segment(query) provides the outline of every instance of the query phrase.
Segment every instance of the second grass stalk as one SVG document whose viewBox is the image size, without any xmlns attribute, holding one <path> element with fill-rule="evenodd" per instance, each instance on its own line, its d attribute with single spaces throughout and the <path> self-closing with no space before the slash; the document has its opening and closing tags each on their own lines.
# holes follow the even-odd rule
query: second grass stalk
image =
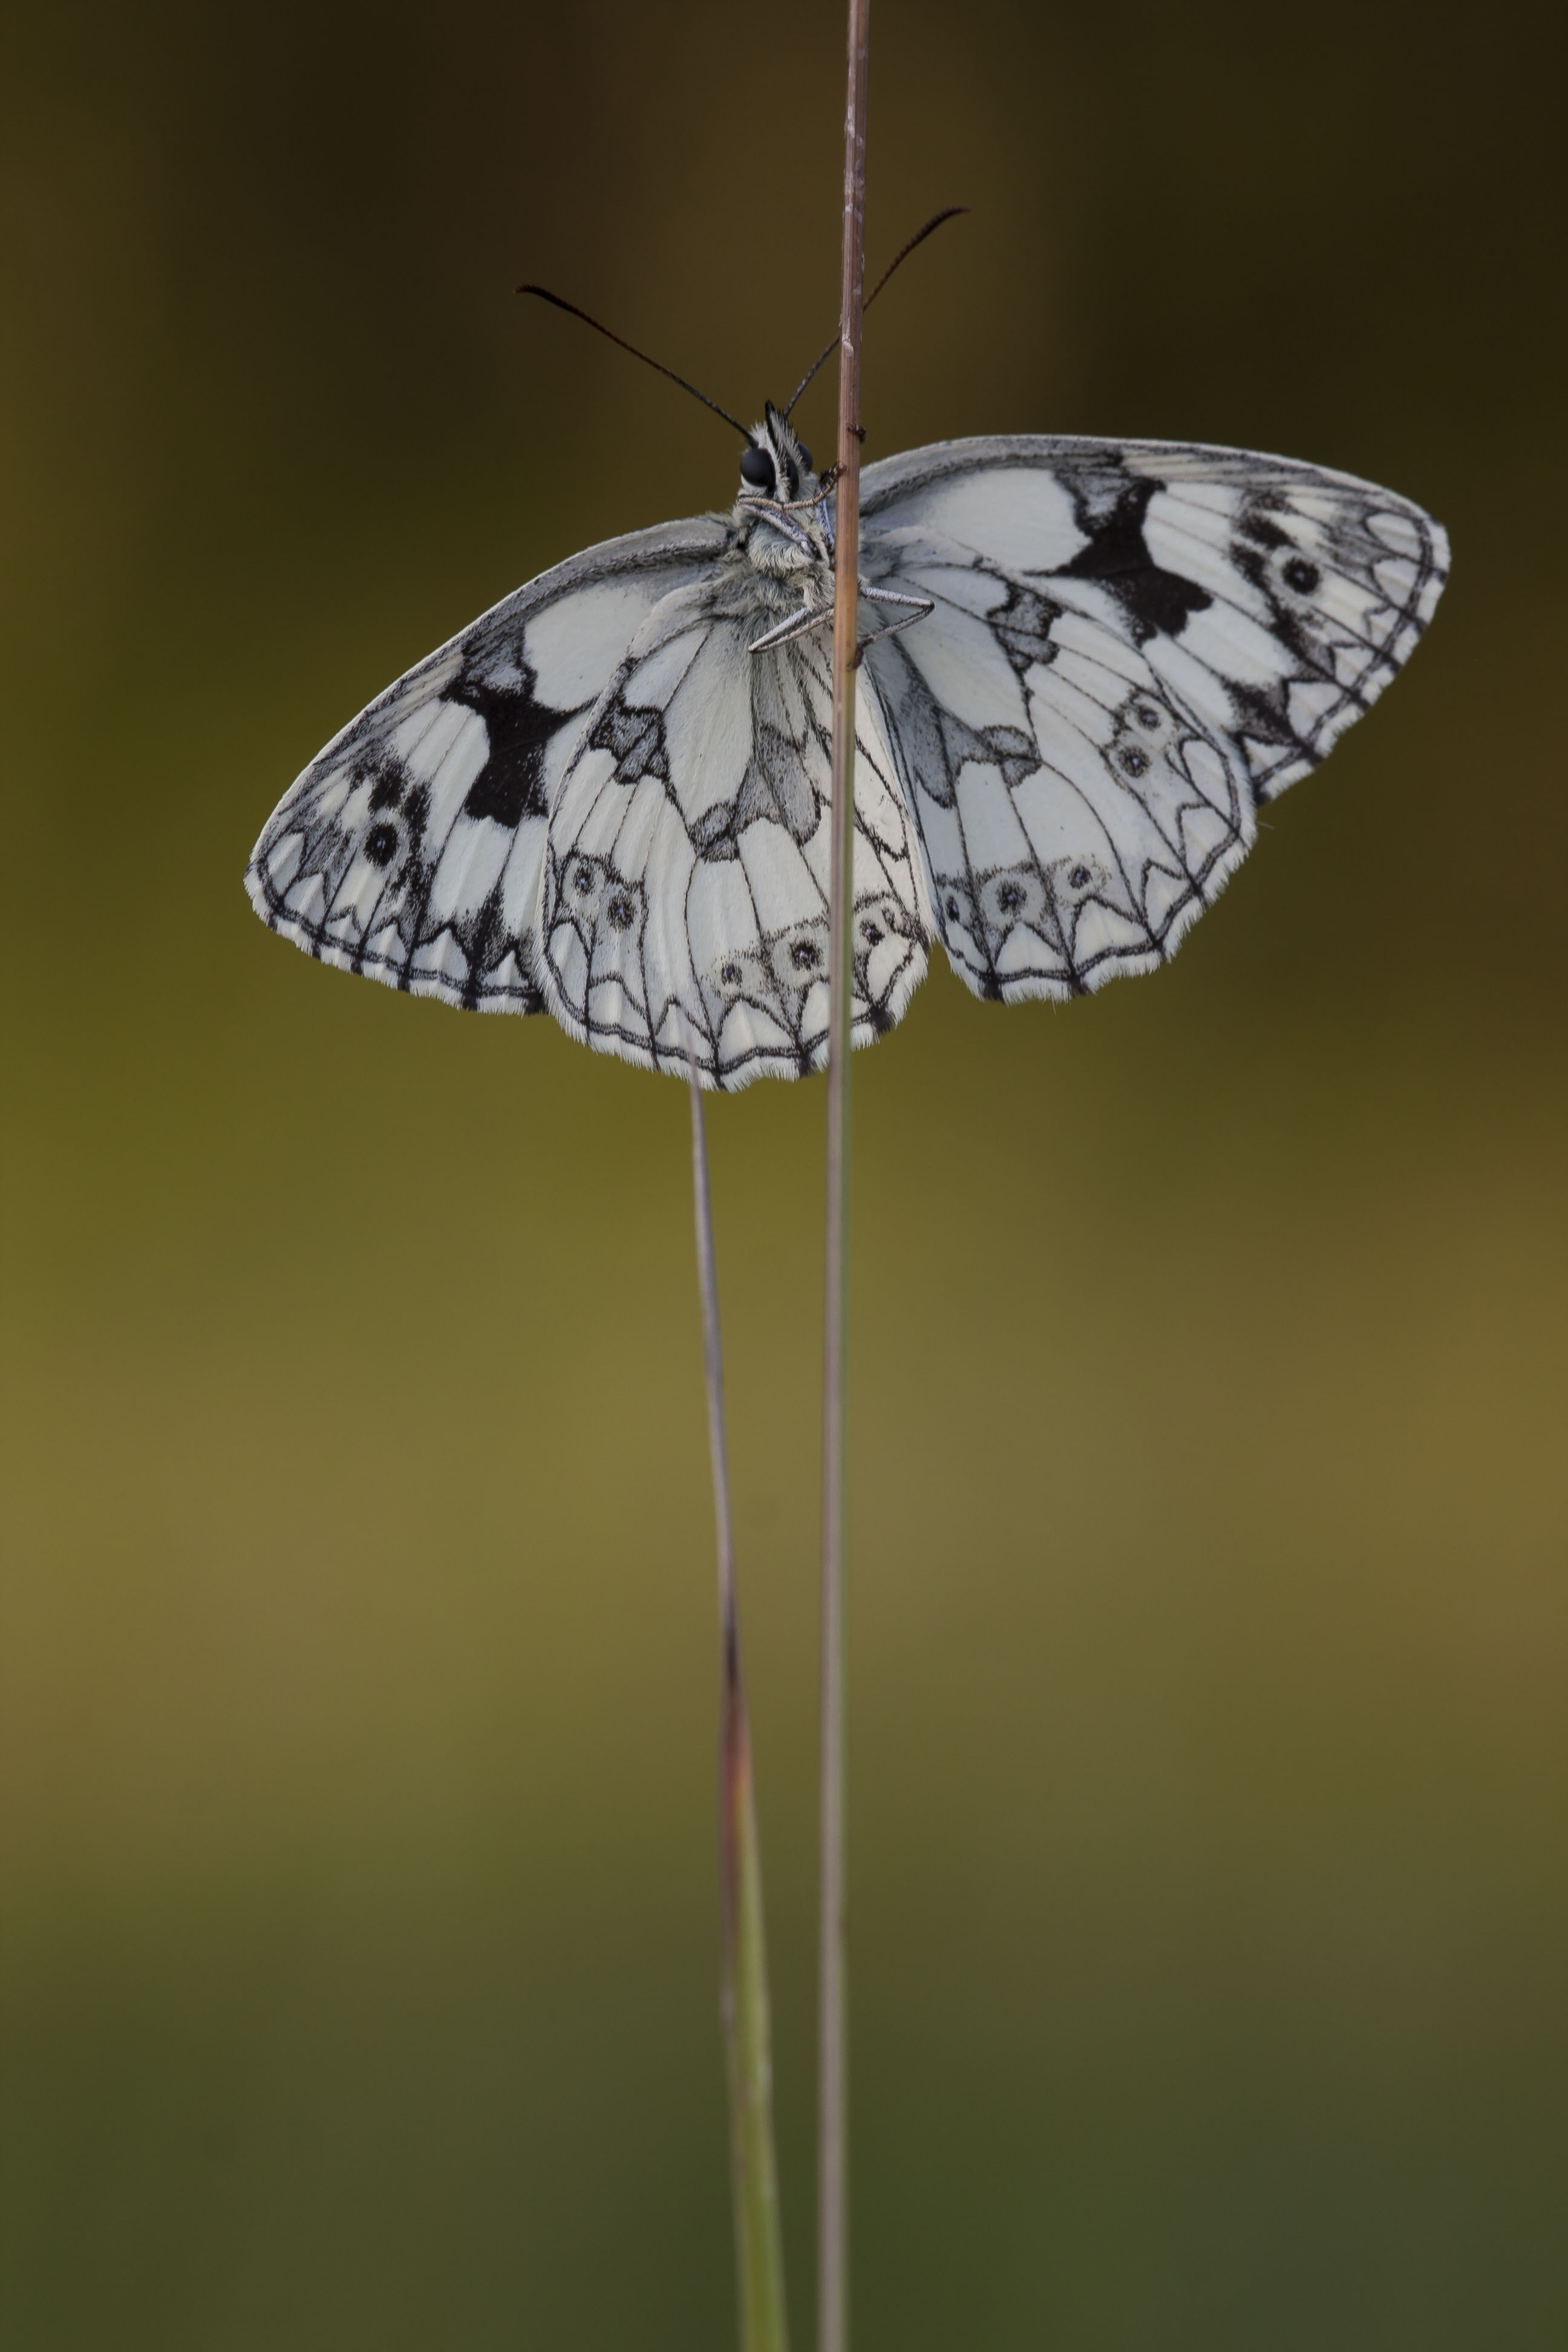
<svg viewBox="0 0 1568 2352">
<path fill-rule="evenodd" d="M 721 1681 L 721 1694 L 719 1837 L 722 1920 L 721 2011 L 728 2082 L 741 2352 L 787 2352 L 787 2327 L 772 2109 L 771 2029 L 759 1843 L 748 1714 L 742 1662 L 730 1501 L 721 1331 L 702 1097 L 693 1070 L 690 1078 L 694 1207 L 717 1542 Z"/>
</svg>

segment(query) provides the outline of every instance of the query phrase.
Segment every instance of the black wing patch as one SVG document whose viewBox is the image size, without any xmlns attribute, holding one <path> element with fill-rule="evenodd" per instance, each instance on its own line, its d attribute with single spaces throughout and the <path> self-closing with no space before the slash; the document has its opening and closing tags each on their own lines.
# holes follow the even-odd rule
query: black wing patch
<svg viewBox="0 0 1568 2352">
<path fill-rule="evenodd" d="M 1177 572 L 1163 568 L 1152 556 L 1143 531 L 1150 503 L 1160 485 L 1151 478 L 1130 477 L 1108 467 L 1106 474 L 1073 483 L 1078 520 L 1089 544 L 1055 576 L 1103 583 L 1121 605 L 1135 641 L 1141 644 L 1157 633 L 1178 635 L 1191 614 L 1206 609 L 1213 601 L 1208 593 Z"/>
<path fill-rule="evenodd" d="M 569 720 L 582 716 L 582 709 L 557 709 L 538 696 L 536 676 L 525 662 L 520 662 L 518 684 L 493 685 L 475 667 L 468 667 L 447 690 L 447 698 L 477 711 L 485 724 L 489 750 L 485 764 L 468 790 L 463 814 L 515 828 L 526 816 L 543 817 L 549 814 L 544 785 L 544 759 L 549 744 Z"/>
</svg>

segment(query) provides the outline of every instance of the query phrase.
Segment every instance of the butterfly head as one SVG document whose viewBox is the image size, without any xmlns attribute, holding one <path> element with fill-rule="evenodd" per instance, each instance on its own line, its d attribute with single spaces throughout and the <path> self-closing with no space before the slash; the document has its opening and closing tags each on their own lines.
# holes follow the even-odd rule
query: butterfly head
<svg viewBox="0 0 1568 2352">
<path fill-rule="evenodd" d="M 741 457 L 742 498 L 788 504 L 815 500 L 818 480 L 813 470 L 811 454 L 783 413 L 769 401 L 763 422 L 752 428 L 750 445 Z"/>
</svg>

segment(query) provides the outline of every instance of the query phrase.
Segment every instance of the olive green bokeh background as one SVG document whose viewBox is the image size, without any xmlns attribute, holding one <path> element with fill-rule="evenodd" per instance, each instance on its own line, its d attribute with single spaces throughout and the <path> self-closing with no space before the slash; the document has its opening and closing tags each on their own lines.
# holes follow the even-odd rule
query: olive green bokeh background
<svg viewBox="0 0 1568 2352">
<path fill-rule="evenodd" d="M 695 405 L 574 325 L 510 298 L 536 275 L 751 415 L 828 331 L 836 300 L 841 27 L 837 7 L 70 5 L 11 13 L 0 57 L 5 288 L 5 2336 L 13 2352 L 721 2347 L 731 2341 L 711 1834 L 711 1552 L 681 1090 L 571 1046 L 547 1022 L 484 1022 L 312 966 L 251 918 L 239 887 L 252 837 L 320 743 L 403 667 L 520 580 L 601 536 L 728 499 L 733 445 Z M 872 264 L 954 199 L 974 216 L 944 231 L 874 314 L 866 385 L 870 454 L 994 429 L 1125 430 L 1279 448 L 1386 480 L 1448 524 L 1455 577 L 1424 649 L 1385 702 L 1273 814 L 1248 867 L 1168 971 L 1065 1012 L 974 1004 L 934 972 L 900 1030 L 856 1066 L 852 1663 L 855 2285 L 858 2343 L 901 2352 L 1544 2352 L 1568 2331 L 1563 1364 L 1563 438 L 1557 133 L 1542 11 L 878 4 L 872 17 Z M 711 1118 L 745 1605 L 774 1941 L 782 2137 L 798 2338 L 809 2343 L 811 1855 L 822 1089 L 759 1086 Z"/>
</svg>

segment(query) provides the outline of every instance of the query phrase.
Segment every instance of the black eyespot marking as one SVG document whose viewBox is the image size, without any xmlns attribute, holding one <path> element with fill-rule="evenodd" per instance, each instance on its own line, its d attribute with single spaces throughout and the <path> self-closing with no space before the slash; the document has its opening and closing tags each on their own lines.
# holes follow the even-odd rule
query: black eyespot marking
<svg viewBox="0 0 1568 2352">
<path fill-rule="evenodd" d="M 729 987 L 739 987 L 742 978 L 742 967 L 732 960 L 721 965 L 720 975 L 722 983 Z"/>
<path fill-rule="evenodd" d="M 1154 706 L 1145 703 L 1135 708 L 1133 715 L 1138 723 L 1147 730 L 1156 730 L 1161 722 L 1161 713 Z"/>
<path fill-rule="evenodd" d="M 1011 915 L 1016 912 L 1025 903 L 1025 891 L 1016 881 L 1006 881 L 999 886 L 996 894 L 997 905 L 1004 913 Z"/>
<path fill-rule="evenodd" d="M 1117 755 L 1120 763 L 1124 772 L 1132 777 L 1140 777 L 1147 772 L 1151 764 L 1148 754 L 1136 745 L 1127 745 L 1121 748 Z"/>
<path fill-rule="evenodd" d="M 810 449 L 802 442 L 799 446 L 801 459 L 805 469 L 808 472 L 813 471 L 813 462 Z"/>
<path fill-rule="evenodd" d="M 739 463 L 742 478 L 752 488 L 769 492 L 773 486 L 774 471 L 773 461 L 766 450 L 752 445 L 742 455 Z"/>
<path fill-rule="evenodd" d="M 955 896 L 950 893 L 945 900 L 945 913 L 950 919 L 958 919 L 961 912 L 960 905 Z"/>
<path fill-rule="evenodd" d="M 1070 885 L 1075 888 L 1081 888 L 1086 887 L 1091 879 L 1090 870 L 1085 866 L 1080 864 L 1074 866 L 1068 877 Z"/>
<path fill-rule="evenodd" d="M 793 942 L 788 952 L 791 963 L 796 971 L 811 971 L 816 968 L 820 961 L 819 950 L 812 941 L 803 940 Z"/>
<path fill-rule="evenodd" d="M 884 935 L 880 926 L 873 920 L 868 919 L 862 924 L 861 930 L 862 939 L 868 946 L 873 948 L 879 944 Z"/>
<path fill-rule="evenodd" d="M 1317 566 L 1304 558 L 1298 556 L 1287 562 L 1282 568 L 1282 576 L 1287 585 L 1297 593 L 1306 595 L 1314 592 L 1320 584 L 1321 575 Z"/>
<path fill-rule="evenodd" d="M 605 902 L 605 917 L 611 927 L 618 930 L 626 930 L 632 927 L 636 919 L 636 902 L 626 891 L 616 891 Z"/>
<path fill-rule="evenodd" d="M 573 886 L 579 896 L 585 898 L 592 895 L 595 885 L 594 870 L 584 863 L 575 868 L 573 879 Z"/>
<path fill-rule="evenodd" d="M 398 843 L 398 835 L 395 827 L 389 824 L 382 823 L 371 828 L 363 842 L 363 849 L 366 856 L 377 868 L 384 868 L 390 864 L 396 853 Z"/>
</svg>

